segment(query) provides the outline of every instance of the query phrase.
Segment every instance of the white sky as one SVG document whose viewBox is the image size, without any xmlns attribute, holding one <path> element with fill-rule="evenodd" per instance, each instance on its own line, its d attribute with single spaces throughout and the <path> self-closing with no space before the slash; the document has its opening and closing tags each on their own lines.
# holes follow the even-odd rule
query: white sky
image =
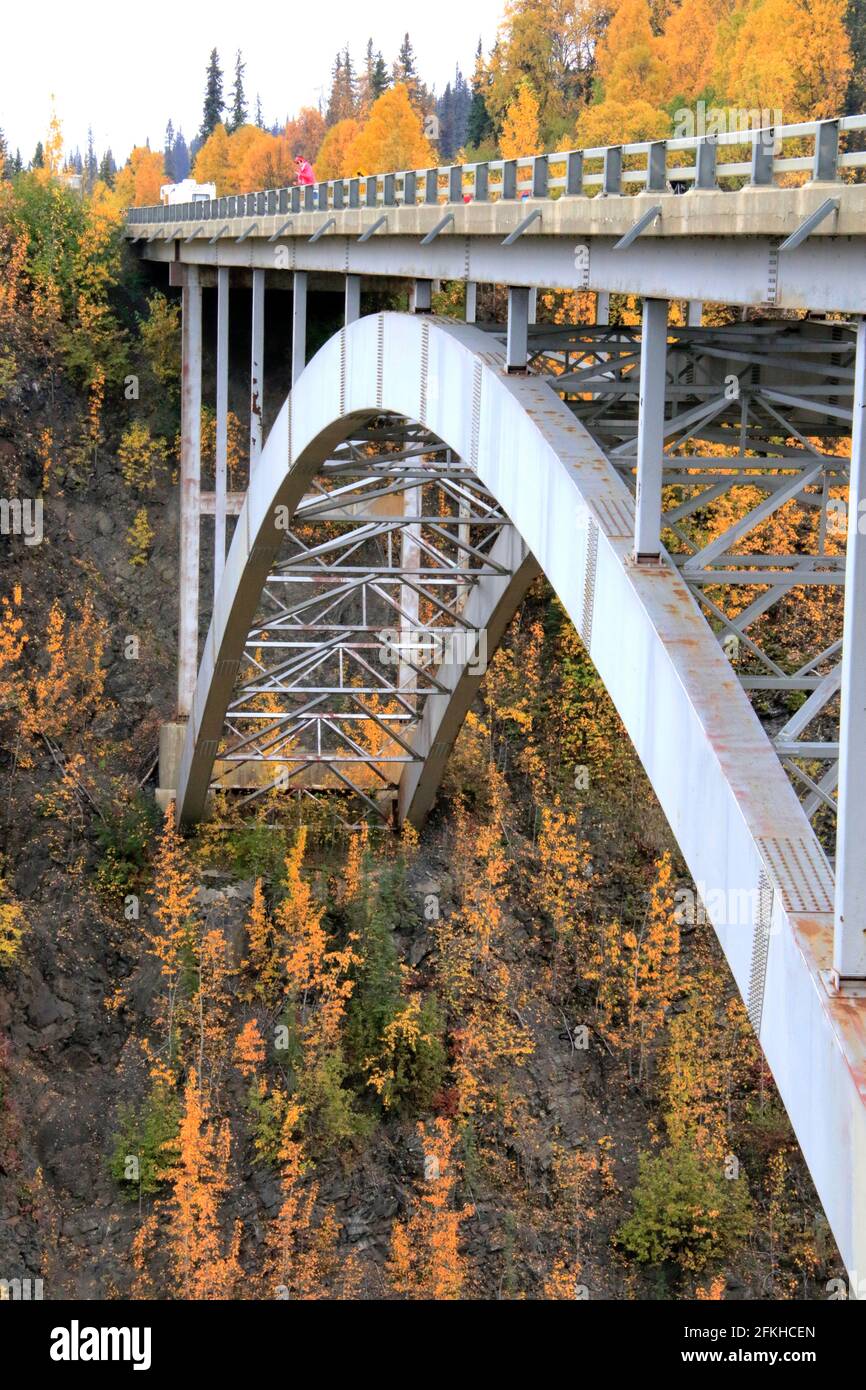
<svg viewBox="0 0 866 1390">
<path fill-rule="evenodd" d="M 92 125 L 97 155 L 109 144 L 119 164 L 132 146 L 150 137 L 152 147 L 160 149 L 169 116 L 190 141 L 200 126 L 207 58 L 214 45 L 219 51 L 228 95 L 237 47 L 246 61 L 245 88 L 251 112 L 258 90 L 267 124 L 326 97 L 334 54 L 348 42 L 357 70 L 370 35 L 390 67 L 406 29 L 410 34 L 422 78 L 440 94 L 458 63 L 469 78 L 479 35 L 487 51 L 494 40 L 505 0 L 433 0 L 419 5 L 392 0 L 324 0 L 311 4 L 278 4 L 271 0 L 213 0 L 148 6 L 121 0 L 37 0 L 33 5 L 18 2 L 4 8 L 0 46 L 0 125 L 13 152 L 19 146 L 25 164 L 46 132 L 53 92 L 67 150 L 86 147 L 88 125 Z"/>
</svg>

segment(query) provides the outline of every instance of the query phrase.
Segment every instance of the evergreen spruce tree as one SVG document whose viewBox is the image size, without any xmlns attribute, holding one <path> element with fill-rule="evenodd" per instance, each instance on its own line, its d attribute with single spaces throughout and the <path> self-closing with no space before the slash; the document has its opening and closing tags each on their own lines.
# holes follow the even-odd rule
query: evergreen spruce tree
<svg viewBox="0 0 866 1390">
<path fill-rule="evenodd" d="M 172 156 L 173 174 L 173 181 L 181 182 L 190 175 L 191 157 L 183 133 L 179 130 L 174 141 Z"/>
<path fill-rule="evenodd" d="M 5 179 L 10 177 L 11 171 L 11 162 L 9 159 L 7 143 L 2 129 L 0 129 L 0 179 Z"/>
<path fill-rule="evenodd" d="M 99 167 L 99 176 L 100 180 L 110 187 L 114 187 L 114 181 L 117 170 L 110 146 L 102 156 Z"/>
<path fill-rule="evenodd" d="M 493 124 L 485 100 L 485 94 L 487 83 L 481 40 L 479 39 L 476 55 L 476 64 L 472 84 L 472 94 L 468 112 L 466 132 L 466 143 L 475 148 L 492 138 L 494 133 Z"/>
<path fill-rule="evenodd" d="M 98 176 L 98 163 L 95 152 L 93 137 L 92 127 L 88 127 L 88 138 L 87 151 L 85 163 L 85 187 L 91 192 Z"/>
<path fill-rule="evenodd" d="M 248 114 L 244 89 L 244 74 L 246 65 L 243 60 L 241 50 L 237 50 L 236 56 L 230 113 L 226 128 L 231 133 L 237 130 L 247 122 Z"/>
<path fill-rule="evenodd" d="M 177 179 L 174 166 L 174 151 L 175 137 L 172 119 L 168 119 L 166 128 L 163 155 L 164 165 L 167 179 L 172 182 L 177 182 Z"/>
<path fill-rule="evenodd" d="M 221 119 L 224 108 L 223 87 L 223 76 L 219 61 L 218 51 L 215 47 L 211 52 L 206 73 L 206 88 L 204 100 L 202 125 L 200 135 L 202 142 L 207 139 Z"/>
<path fill-rule="evenodd" d="M 31 169 L 43 169 L 45 164 L 44 155 L 44 149 L 42 141 L 38 141 L 31 162 Z"/>
</svg>

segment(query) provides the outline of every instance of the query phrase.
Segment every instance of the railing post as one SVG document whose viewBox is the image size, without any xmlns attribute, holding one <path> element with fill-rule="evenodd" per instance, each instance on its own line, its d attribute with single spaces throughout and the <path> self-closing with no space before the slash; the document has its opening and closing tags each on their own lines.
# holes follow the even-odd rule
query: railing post
<svg viewBox="0 0 866 1390">
<path fill-rule="evenodd" d="M 323 181 L 318 183 L 318 196 L 317 203 L 319 212 L 328 210 L 328 193 L 329 185 L 327 181 Z"/>
<path fill-rule="evenodd" d="M 866 978 L 866 320 L 861 319 L 857 326 L 849 489 L 841 687 L 835 907 L 833 971 L 836 985 Z"/>
<path fill-rule="evenodd" d="M 476 201 L 487 201 L 489 196 L 489 166 L 487 162 L 483 162 L 476 165 L 475 170 L 475 181 L 474 196 Z"/>
<path fill-rule="evenodd" d="M 332 207 L 336 210 L 341 210 L 344 206 L 344 185 L 342 179 L 338 179 L 331 184 Z"/>
<path fill-rule="evenodd" d="M 838 171 L 839 137 L 839 120 L 824 120 L 817 123 L 815 142 L 812 182 L 832 182 L 837 179 Z"/>
<path fill-rule="evenodd" d="M 755 131 L 753 135 L 751 165 L 751 185 L 756 186 L 769 186 L 773 183 L 775 131 L 771 128 Z"/>
<path fill-rule="evenodd" d="M 264 339 L 265 275 L 264 269 L 254 269 L 252 273 L 251 365 L 250 380 L 250 480 L 260 457 L 263 439 Z"/>
<path fill-rule="evenodd" d="M 392 172 L 383 176 L 383 205 L 388 206 L 392 206 L 396 203 L 395 176 Z"/>
<path fill-rule="evenodd" d="M 294 385 L 304 368 L 306 361 L 306 339 L 308 271 L 294 270 L 293 276 L 292 333 L 292 349 L 291 380 Z"/>
<path fill-rule="evenodd" d="M 347 274 L 345 278 L 345 322 L 347 326 L 360 317 L 360 294 L 361 276 L 356 274 Z"/>
<path fill-rule="evenodd" d="M 514 158 L 503 161 L 502 180 L 502 193 L 501 195 L 503 199 L 515 199 L 517 192 L 517 162 Z"/>
<path fill-rule="evenodd" d="M 181 405 L 180 514 L 180 560 L 177 709 L 180 717 L 188 717 L 191 712 L 197 671 L 198 656 L 199 558 L 200 553 L 201 395 L 202 331 L 201 290 L 198 266 L 189 265 L 184 268 L 182 299 L 182 382 Z"/>
<path fill-rule="evenodd" d="M 697 147 L 695 177 L 691 191 L 708 191 L 717 189 L 716 171 L 717 153 L 717 145 L 715 136 L 706 136 L 699 140 Z"/>
<path fill-rule="evenodd" d="M 507 344 L 506 342 L 506 368 L 508 373 L 526 372 L 528 347 L 529 301 L 529 288 L 525 286 L 508 286 Z"/>
<path fill-rule="evenodd" d="M 425 178 L 425 196 L 424 200 L 426 204 L 434 204 L 438 203 L 438 168 L 426 169 Z"/>
<path fill-rule="evenodd" d="M 549 175 L 548 166 L 548 159 L 545 154 L 534 157 L 532 173 L 532 197 L 537 198 L 543 198 L 547 196 Z"/>
<path fill-rule="evenodd" d="M 366 177 L 365 184 L 365 200 L 366 206 L 375 208 L 377 205 L 377 196 L 378 176 L 373 175 Z"/>
<path fill-rule="evenodd" d="M 637 483 L 635 537 L 635 558 L 638 563 L 655 563 L 659 560 L 661 544 L 662 467 L 663 463 L 668 301 L 645 298 L 643 304 L 640 364 L 640 385 L 637 451 Z"/>
<path fill-rule="evenodd" d="M 403 182 L 403 202 L 404 206 L 415 206 L 417 199 L 417 175 L 415 171 L 408 171 L 404 173 Z"/>
<path fill-rule="evenodd" d="M 602 190 L 604 195 L 617 195 L 621 193 L 622 173 L 622 151 L 620 146 L 610 146 L 605 149 L 603 160 L 603 185 Z"/>
<path fill-rule="evenodd" d="M 360 180 L 357 176 L 349 180 L 349 208 L 360 208 Z"/>
<path fill-rule="evenodd" d="M 583 151 L 570 151 L 567 157 L 566 168 L 566 195 L 571 196 L 581 195 L 583 190 Z"/>
<path fill-rule="evenodd" d="M 216 421 L 215 461 L 214 598 L 218 591 L 224 569 L 226 548 L 226 522 L 228 431 L 229 326 L 229 282 L 230 272 L 227 267 L 219 267 L 217 273 L 217 342 L 216 365 Z"/>
<path fill-rule="evenodd" d="M 303 196 L 303 203 L 304 211 L 314 211 L 316 208 L 316 190 L 313 184 L 304 185 Z"/>
<path fill-rule="evenodd" d="M 448 203 L 457 203 L 462 202 L 462 166 L 457 165 L 453 165 L 449 168 L 448 181 Z"/>
<path fill-rule="evenodd" d="M 596 294 L 596 304 L 595 321 L 596 325 L 605 326 L 609 325 L 610 319 L 610 293 L 607 291 L 598 291 Z"/>
<path fill-rule="evenodd" d="M 662 141 L 656 141 L 651 144 L 648 155 L 645 187 L 647 191 L 665 191 L 667 184 L 667 169 L 666 165 L 667 151 L 666 143 Z"/>
</svg>

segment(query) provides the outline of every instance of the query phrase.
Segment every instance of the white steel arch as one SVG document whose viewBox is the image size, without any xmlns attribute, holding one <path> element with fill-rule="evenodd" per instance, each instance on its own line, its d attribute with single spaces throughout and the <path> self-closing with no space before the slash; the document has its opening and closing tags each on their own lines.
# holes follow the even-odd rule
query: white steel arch
<svg viewBox="0 0 866 1390">
<path fill-rule="evenodd" d="M 303 371 L 265 443 L 236 529 L 203 654 L 178 779 L 178 815 L 186 823 L 202 814 L 225 711 L 259 595 L 282 539 L 280 517 L 294 512 L 320 463 L 377 409 L 418 421 L 470 465 L 513 523 L 496 544 L 509 555 L 510 579 L 483 579 L 470 597 L 472 620 L 489 628 L 491 650 L 539 565 L 573 620 L 625 724 L 701 893 L 770 1064 L 848 1269 L 866 1273 L 866 1192 L 855 1185 L 866 1164 L 866 1000 L 829 995 L 821 976 L 832 964 L 834 883 L 828 863 L 767 736 L 683 579 L 664 556 L 657 567 L 633 563 L 634 505 L 629 489 L 549 383 L 535 376 L 508 375 L 488 336 L 469 326 L 423 316 L 380 314 L 357 321 L 331 339 Z M 454 669 L 451 691 L 429 699 L 415 744 L 424 761 L 406 766 L 400 791 L 400 813 L 418 822 L 430 807 L 447 754 L 478 681 L 468 672 Z"/>
</svg>

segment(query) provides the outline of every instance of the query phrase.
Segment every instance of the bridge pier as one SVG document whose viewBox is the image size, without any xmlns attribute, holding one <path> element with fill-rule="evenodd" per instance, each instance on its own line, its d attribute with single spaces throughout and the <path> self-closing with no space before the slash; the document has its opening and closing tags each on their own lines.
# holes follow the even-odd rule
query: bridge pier
<svg viewBox="0 0 866 1390">
<path fill-rule="evenodd" d="M 226 543 L 228 423 L 229 338 L 229 268 L 219 267 L 217 274 L 217 345 L 216 368 L 216 420 L 214 526 L 214 596 L 218 591 L 225 565 Z"/>
<path fill-rule="evenodd" d="M 252 274 L 252 328 L 250 394 L 250 478 L 252 476 L 261 454 L 263 439 L 264 350 L 265 276 L 265 270 L 255 269 Z"/>
<path fill-rule="evenodd" d="M 524 286 L 508 286 L 506 368 L 509 373 L 526 371 L 528 348 L 529 303 L 530 289 Z"/>
<path fill-rule="evenodd" d="M 293 274 L 292 335 L 292 357 L 291 378 L 293 387 L 303 370 L 306 362 L 308 272 L 295 270 Z"/>
<path fill-rule="evenodd" d="M 430 313 L 432 308 L 432 280 L 417 279 L 413 281 L 411 293 L 411 308 L 413 313 Z"/>
<path fill-rule="evenodd" d="M 844 990 L 846 980 L 866 981 L 866 320 L 860 319 L 857 328 L 849 488 L 839 744 L 839 782 L 837 824 L 833 970 L 833 985 Z"/>
<path fill-rule="evenodd" d="M 197 672 L 200 544 L 201 463 L 202 302 L 199 267 L 185 266 L 182 295 L 182 374 L 181 407 L 180 510 L 180 547 L 177 708 L 179 716 L 187 718 L 191 711 Z"/>
<path fill-rule="evenodd" d="M 640 364 L 640 389 L 637 446 L 637 485 L 634 552 L 637 563 L 655 563 L 659 560 L 661 545 L 662 475 L 663 466 L 667 341 L 668 301 L 646 298 L 643 305 Z"/>
<path fill-rule="evenodd" d="M 346 326 L 360 318 L 360 299 L 361 277 L 356 274 L 348 274 L 345 278 L 345 322 Z"/>
</svg>

